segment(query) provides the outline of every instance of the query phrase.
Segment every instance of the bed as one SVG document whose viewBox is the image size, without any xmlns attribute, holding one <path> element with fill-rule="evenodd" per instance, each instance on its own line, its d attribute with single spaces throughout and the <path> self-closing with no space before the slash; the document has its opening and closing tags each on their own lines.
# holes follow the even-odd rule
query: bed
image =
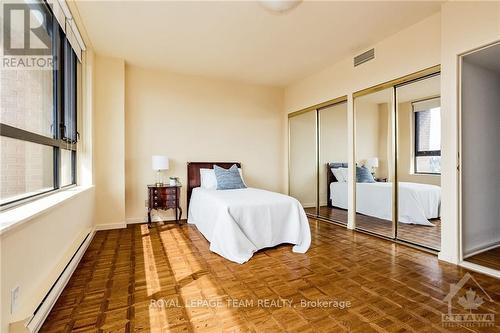
<svg viewBox="0 0 500 333">
<path fill-rule="evenodd" d="M 400 223 L 434 226 L 429 220 L 440 217 L 441 187 L 434 185 L 406 182 L 399 182 L 398 191 L 398 211 Z M 365 215 L 387 220 L 392 221 L 392 188 L 393 184 L 390 182 L 377 182 L 373 183 L 356 183 L 356 212 Z M 328 189 L 329 205 L 335 207 L 346 209 L 348 208 L 348 183 L 344 182 L 338 182 L 334 177 L 331 171 L 331 167 L 348 167 L 343 163 L 328 163 L 329 172 Z"/>
<path fill-rule="evenodd" d="M 305 253 L 309 248 L 311 241 L 309 224 L 303 208 L 297 200 L 282 194 L 254 188 L 227 190 L 214 190 L 201 188 L 200 168 L 212 169 L 215 164 L 226 169 L 235 164 L 241 168 L 241 163 L 191 162 L 188 165 L 188 223 L 194 224 L 197 228 L 210 243 L 210 250 L 231 261 L 241 264 L 249 260 L 257 250 L 285 243 L 294 244 L 292 252 Z"/>
</svg>

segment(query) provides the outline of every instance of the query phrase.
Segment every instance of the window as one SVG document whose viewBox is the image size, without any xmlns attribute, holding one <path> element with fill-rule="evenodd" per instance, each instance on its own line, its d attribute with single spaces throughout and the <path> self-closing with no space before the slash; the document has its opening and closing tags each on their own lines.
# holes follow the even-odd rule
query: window
<svg viewBox="0 0 500 333">
<path fill-rule="evenodd" d="M 441 174 L 441 118 L 439 102 L 439 98 L 433 98 L 433 99 L 412 103 L 414 114 L 415 133 L 414 140 L 415 145 L 414 152 L 414 172 L 418 174 Z"/>
<path fill-rule="evenodd" d="M 2 70 L 1 76 L 0 107 L 0 172 L 1 176 L 0 191 L 0 207 L 67 186 L 76 184 L 76 145 L 78 134 L 76 128 L 76 92 L 77 58 L 66 37 L 46 3 L 39 3 L 29 3 L 30 13 L 35 12 L 35 18 L 43 22 L 43 31 L 38 32 L 42 39 L 48 40 L 49 57 L 53 59 L 53 68 L 32 69 L 21 68 Z M 23 38 L 23 34 L 13 31 L 11 39 Z"/>
</svg>

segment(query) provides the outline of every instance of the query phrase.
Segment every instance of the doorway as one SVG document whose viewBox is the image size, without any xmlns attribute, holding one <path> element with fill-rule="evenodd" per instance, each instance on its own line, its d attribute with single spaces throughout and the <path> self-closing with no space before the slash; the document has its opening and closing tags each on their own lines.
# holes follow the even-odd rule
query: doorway
<svg viewBox="0 0 500 333">
<path fill-rule="evenodd" d="M 462 258 L 466 261 L 493 269 L 500 270 L 500 157 L 500 43 L 498 43 L 461 56 L 461 110 L 460 119 L 461 147 L 460 151 L 461 217 Z"/>
</svg>

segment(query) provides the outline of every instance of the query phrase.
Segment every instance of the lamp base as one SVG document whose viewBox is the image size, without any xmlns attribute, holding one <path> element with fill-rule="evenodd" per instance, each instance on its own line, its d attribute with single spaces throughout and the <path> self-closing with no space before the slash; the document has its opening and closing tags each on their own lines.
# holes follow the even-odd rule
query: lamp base
<svg viewBox="0 0 500 333">
<path fill-rule="evenodd" d="M 163 184 L 161 174 L 161 170 L 157 170 L 157 180 L 155 184 L 158 187 L 163 186 Z"/>
</svg>

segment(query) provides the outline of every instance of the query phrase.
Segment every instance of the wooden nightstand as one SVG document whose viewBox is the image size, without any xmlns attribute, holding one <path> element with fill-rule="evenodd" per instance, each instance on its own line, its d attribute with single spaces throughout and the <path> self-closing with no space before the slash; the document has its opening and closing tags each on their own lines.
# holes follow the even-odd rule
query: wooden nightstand
<svg viewBox="0 0 500 333">
<path fill-rule="evenodd" d="M 389 180 L 386 178 L 375 178 L 375 181 L 378 182 L 386 182 Z"/>
<path fill-rule="evenodd" d="M 152 185 L 148 185 L 148 227 L 151 227 L 151 210 L 163 210 L 174 209 L 175 213 L 176 223 L 180 223 L 179 222 L 182 216 L 182 209 L 180 206 L 180 194 L 181 184 L 173 186 L 167 184 L 160 186 Z"/>
</svg>

